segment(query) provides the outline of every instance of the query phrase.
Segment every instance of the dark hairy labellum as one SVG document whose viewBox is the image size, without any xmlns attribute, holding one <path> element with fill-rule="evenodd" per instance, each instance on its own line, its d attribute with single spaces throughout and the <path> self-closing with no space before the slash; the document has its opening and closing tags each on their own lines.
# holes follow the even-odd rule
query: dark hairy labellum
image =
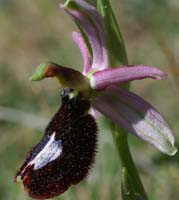
<svg viewBox="0 0 179 200">
<path fill-rule="evenodd" d="M 88 113 L 90 108 L 90 101 L 84 98 L 80 94 L 75 97 L 70 97 L 73 91 L 69 89 L 64 89 L 61 94 L 62 100 L 62 105 L 50 122 L 47 127 L 44 135 L 40 142 L 31 149 L 26 158 L 22 166 L 18 171 L 16 175 L 15 180 L 21 179 L 29 196 L 36 199 L 45 199 L 54 197 L 61 194 L 67 190 L 70 185 L 79 183 L 87 175 L 94 160 L 96 150 L 97 138 L 97 126 L 93 117 Z"/>
</svg>

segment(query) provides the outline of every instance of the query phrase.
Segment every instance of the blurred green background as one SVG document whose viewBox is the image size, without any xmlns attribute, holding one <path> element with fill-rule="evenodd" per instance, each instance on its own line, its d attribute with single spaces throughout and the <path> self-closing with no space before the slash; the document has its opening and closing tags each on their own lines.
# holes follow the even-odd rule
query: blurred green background
<svg viewBox="0 0 179 200">
<path fill-rule="evenodd" d="M 48 60 L 53 61 L 65 66 L 81 69 L 82 65 L 82 61 L 79 52 L 75 46 L 71 39 L 71 32 L 77 29 L 70 18 L 60 9 L 58 5 L 60 0 L 0 0 L 0 96 L 0 200 L 25 200 L 29 199 L 25 193 L 22 186 L 13 182 L 14 175 L 21 164 L 30 146 L 38 142 L 41 137 L 43 132 L 43 128 L 46 124 L 46 119 L 50 119 L 60 105 L 59 94 L 59 88 L 55 80 L 47 80 L 36 83 L 31 83 L 28 79 L 38 64 Z M 132 84 L 132 90 L 145 98 L 149 101 L 161 111 L 173 129 L 179 146 L 179 62 L 177 58 L 179 51 L 179 0 L 111 0 L 119 24 L 125 41 L 130 64 L 144 64 L 156 66 L 168 73 L 170 77 L 165 81 L 157 81 L 149 80 L 139 81 Z M 78 185 L 70 188 L 68 192 L 55 199 L 64 200 L 120 200 L 120 174 L 118 157 L 114 147 L 110 132 L 101 119 L 100 124 L 99 145 L 96 162 L 87 179 Z M 178 200 L 179 194 L 179 152 L 173 158 L 163 155 L 151 146 L 130 135 L 130 143 L 133 156 L 138 168 L 145 187 L 151 200 Z"/>
</svg>

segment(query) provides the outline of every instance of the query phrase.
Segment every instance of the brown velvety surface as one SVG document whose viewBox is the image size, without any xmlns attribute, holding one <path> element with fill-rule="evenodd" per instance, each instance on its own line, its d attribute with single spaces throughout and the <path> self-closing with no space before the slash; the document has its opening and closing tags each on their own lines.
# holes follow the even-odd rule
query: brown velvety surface
<svg viewBox="0 0 179 200">
<path fill-rule="evenodd" d="M 62 100 L 62 106 L 54 116 L 47 127 L 44 135 L 40 142 L 36 146 L 32 148 L 22 166 L 17 173 L 16 177 L 21 176 L 25 189 L 32 198 L 42 199 L 51 198 L 60 194 L 66 191 L 71 184 L 77 184 L 87 175 L 90 168 L 94 160 L 97 142 L 97 126 L 95 121 L 93 117 L 88 113 L 90 106 L 90 102 L 80 97 L 76 97 L 70 100 L 66 96 Z M 43 167 L 34 171 L 33 165 L 27 167 L 28 163 L 40 152 L 48 141 L 50 137 L 56 131 L 56 136 L 55 140 L 62 140 L 62 152 L 60 156 Z"/>
</svg>

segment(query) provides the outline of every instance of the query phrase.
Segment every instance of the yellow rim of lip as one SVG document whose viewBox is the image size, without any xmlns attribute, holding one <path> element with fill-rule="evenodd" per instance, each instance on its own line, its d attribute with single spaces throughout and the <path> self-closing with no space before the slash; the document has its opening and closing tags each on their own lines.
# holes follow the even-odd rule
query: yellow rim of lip
<svg viewBox="0 0 179 200">
<path fill-rule="evenodd" d="M 21 176 L 17 176 L 16 181 L 18 183 L 22 183 L 22 180 Z"/>
</svg>

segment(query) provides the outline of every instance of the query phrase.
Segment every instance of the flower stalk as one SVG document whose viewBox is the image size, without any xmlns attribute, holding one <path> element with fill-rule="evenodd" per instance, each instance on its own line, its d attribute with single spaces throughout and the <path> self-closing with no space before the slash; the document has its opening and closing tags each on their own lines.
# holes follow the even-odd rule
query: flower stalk
<svg viewBox="0 0 179 200">
<path fill-rule="evenodd" d="M 129 178 L 130 178 L 131 184 L 134 190 L 134 194 L 135 193 L 139 194 L 146 200 L 148 199 L 144 188 L 139 175 L 136 167 L 131 154 L 128 143 L 128 138 L 125 130 L 116 126 L 115 124 L 111 123 L 111 130 L 114 142 L 119 156 L 121 168 L 121 173 L 122 175 L 122 170 L 125 169 L 127 170 Z M 126 179 L 121 179 L 122 183 L 120 184 L 125 185 L 126 183 Z"/>
<path fill-rule="evenodd" d="M 109 66 L 115 66 L 126 65 L 128 64 L 127 55 L 125 47 L 122 36 L 121 34 L 117 23 L 112 9 L 109 0 L 97 0 L 97 6 L 99 11 L 103 17 L 104 18 L 106 41 L 107 42 L 108 58 Z M 148 199 L 144 188 L 139 175 L 131 154 L 130 151 L 128 143 L 128 136 L 127 131 L 123 129 L 118 127 L 114 123 L 110 122 L 109 125 L 111 129 L 112 134 L 115 145 L 118 152 L 119 158 L 120 160 L 121 170 L 126 169 L 128 173 L 134 192 L 139 194 L 146 200 Z M 129 83 L 122 86 L 126 88 L 127 89 L 131 88 Z M 126 180 L 121 178 L 122 183 L 120 184 L 125 185 Z M 123 200 L 124 199 L 124 195 L 122 195 Z M 134 196 L 133 199 L 135 198 Z"/>
</svg>

